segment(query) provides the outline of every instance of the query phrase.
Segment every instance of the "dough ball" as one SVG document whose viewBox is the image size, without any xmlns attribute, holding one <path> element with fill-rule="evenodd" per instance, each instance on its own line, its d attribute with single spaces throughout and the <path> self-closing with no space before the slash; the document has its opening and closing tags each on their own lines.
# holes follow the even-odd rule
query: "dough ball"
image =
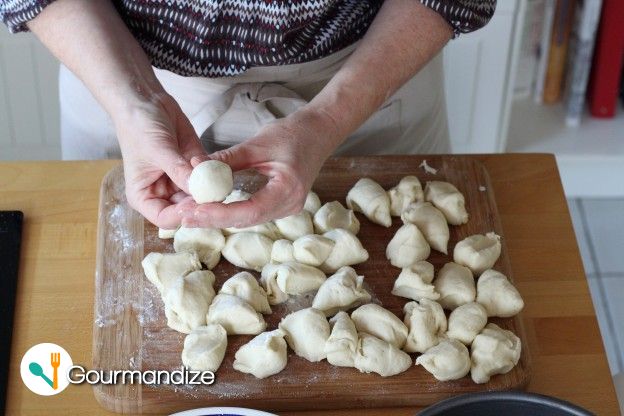
<svg viewBox="0 0 624 416">
<path fill-rule="evenodd" d="M 392 222 L 390 214 L 390 200 L 385 190 L 376 182 L 369 178 L 361 178 L 348 193 L 346 199 L 347 207 L 354 211 L 363 213 L 370 221 L 385 227 L 390 227 Z"/>
<path fill-rule="evenodd" d="M 222 254 L 230 263 L 238 267 L 260 271 L 264 266 L 270 262 L 273 241 L 267 237 L 261 234 L 245 232 L 229 235 L 226 239 Z"/>
<path fill-rule="evenodd" d="M 347 313 L 340 311 L 330 321 L 331 333 L 325 345 L 325 352 L 327 356 L 327 361 L 334 366 L 349 367 L 354 367 L 354 361 L 359 339 L 355 325 Z"/>
<path fill-rule="evenodd" d="M 312 191 L 310 191 L 307 195 L 304 205 L 304 210 L 306 211 L 312 216 L 319 210 L 321 206 L 321 202 L 320 199 L 316 193 Z"/>
<path fill-rule="evenodd" d="M 215 292 L 213 288 L 215 277 L 211 271 L 205 270 L 199 270 L 177 278 L 168 288 L 165 292 L 163 298 L 165 306 L 165 314 L 167 318 L 167 325 L 178 332 L 189 333 L 198 327 L 206 325 L 206 315 L 212 301 L 215 296 Z"/>
<path fill-rule="evenodd" d="M 313 222 L 316 232 L 320 234 L 336 229 L 345 229 L 356 235 L 360 229 L 360 224 L 352 210 L 345 208 L 339 201 L 333 201 L 325 204 L 314 214 Z"/>
<path fill-rule="evenodd" d="M 158 231 L 158 237 L 161 239 L 170 239 L 174 238 L 175 232 L 177 231 L 177 227 L 176 229 L 167 229 L 159 228 Z"/>
<path fill-rule="evenodd" d="M 421 365 L 439 381 L 457 380 L 467 375 L 471 367 L 471 362 L 468 350 L 465 345 L 458 341 L 453 339 L 444 339 L 438 344 L 429 349 L 423 354 L 416 359 L 416 365 Z"/>
<path fill-rule="evenodd" d="M 180 227 L 174 237 L 173 247 L 176 252 L 184 252 L 182 251 L 196 252 L 200 261 L 205 264 L 208 269 L 214 268 L 220 260 L 221 252 L 225 243 L 225 239 L 220 230 L 212 228 L 192 228 Z"/>
<path fill-rule="evenodd" d="M 404 372 L 412 365 L 412 361 L 409 355 L 393 345 L 370 334 L 359 332 L 359 341 L 357 351 L 354 360 L 354 366 L 361 372 L 367 373 L 374 372 L 384 377 L 392 376 Z"/>
<path fill-rule="evenodd" d="M 437 300 L 440 296 L 435 290 L 432 282 L 434 275 L 434 266 L 430 263 L 426 261 L 419 261 L 410 267 L 402 269 L 395 282 L 391 293 L 394 295 L 414 300 L 419 300 L 425 298 L 433 300 Z"/>
<path fill-rule="evenodd" d="M 493 267 L 501 253 L 501 249 L 500 236 L 491 232 L 484 235 L 479 234 L 470 236 L 457 243 L 454 249 L 453 258 L 456 263 L 468 267 L 474 274 L 478 276 L 484 271 Z"/>
<path fill-rule="evenodd" d="M 291 262 L 295 261 L 294 255 L 294 251 L 293 242 L 289 240 L 285 239 L 279 239 L 274 242 L 272 247 L 271 256 L 271 262 L 278 263 L 282 263 Z"/>
<path fill-rule="evenodd" d="M 221 325 L 210 325 L 195 328 L 190 334 L 185 337 L 184 346 L 181 357 L 183 365 L 187 368 L 197 371 L 209 371 L 216 372 L 220 366 L 225 355 L 227 344 L 227 335 L 225 330 Z"/>
<path fill-rule="evenodd" d="M 448 321 L 448 327 L 447 336 L 458 340 L 466 345 L 470 345 L 478 333 L 484 328 L 487 323 L 487 314 L 485 309 L 480 303 L 472 302 L 460 306 L 453 310 L 450 315 Z"/>
<path fill-rule="evenodd" d="M 364 276 L 358 276 L 354 269 L 347 266 L 340 269 L 333 275 L 328 278 L 320 287 L 313 301 L 312 307 L 325 313 L 326 316 L 331 316 L 335 314 L 339 311 L 343 311 L 351 309 L 363 303 L 370 301 L 371 297 L 369 293 L 362 287 Z"/>
<path fill-rule="evenodd" d="M 242 299 L 236 296 L 225 294 L 218 294 L 214 299 L 208 310 L 207 319 L 207 323 L 212 324 L 220 324 L 226 331 L 228 335 L 235 335 L 239 334 L 248 335 L 255 335 L 263 332 L 266 328 L 266 324 L 261 314 L 255 311 L 252 306 Z"/>
<path fill-rule="evenodd" d="M 221 202 L 232 192 L 233 186 L 233 177 L 231 168 L 225 163 L 215 160 L 208 160 L 199 164 L 193 169 L 189 179 L 189 190 L 194 200 L 199 204 L 214 202 Z"/>
<path fill-rule="evenodd" d="M 448 254 L 448 244 L 450 233 L 448 225 L 443 213 L 428 202 L 417 202 L 411 204 L 405 209 L 401 215 L 403 222 L 415 224 L 422 233 L 429 244 L 432 248 L 444 254 Z"/>
<path fill-rule="evenodd" d="M 285 337 L 288 344 L 298 356 L 312 362 L 317 362 L 326 358 L 325 347 L 326 342 L 330 334 L 330 327 L 328 322 L 323 313 L 313 308 L 307 308 L 291 313 L 283 318 L 278 327 L 286 333 Z"/>
<path fill-rule="evenodd" d="M 386 251 L 386 256 L 390 261 L 393 266 L 401 268 L 407 268 L 420 261 L 427 259 L 430 254 L 430 247 L 423 235 L 415 224 L 407 223 L 399 228 L 387 246 Z"/>
<path fill-rule="evenodd" d="M 238 233 L 248 232 L 249 233 L 255 233 L 263 235 L 272 240 L 277 240 L 283 237 L 276 225 L 272 221 L 263 223 L 247 227 L 240 228 L 236 227 L 230 227 L 223 229 L 223 234 L 227 236 Z"/>
<path fill-rule="evenodd" d="M 475 338 L 471 347 L 471 358 L 472 362 L 471 371 L 471 375 L 472 379 L 475 383 L 480 384 L 488 382 L 492 375 L 500 374 L 504 374 L 510 371 L 519 361 L 521 352 L 521 342 L 519 338 L 510 331 L 502 329 L 495 324 L 489 323 Z"/>
<path fill-rule="evenodd" d="M 395 315 L 391 312 L 376 304 L 369 303 L 361 306 L 351 313 L 351 317 L 358 331 L 372 335 L 385 341 L 400 349 L 404 346 L 407 339 L 408 330 L 405 324 Z"/>
<path fill-rule="evenodd" d="M 335 229 L 326 232 L 323 236 L 335 242 L 334 248 L 327 259 L 320 267 L 325 273 L 333 273 L 342 267 L 358 264 L 366 261 L 369 257 L 367 250 L 363 247 L 359 239 L 349 231 L 344 229 Z"/>
<path fill-rule="evenodd" d="M 449 224 L 456 225 L 467 224 L 469 216 L 465 207 L 465 199 L 463 194 L 453 185 L 447 182 L 439 181 L 432 181 L 426 183 L 424 194 L 425 200 L 430 202 L 442 212 Z"/>
<path fill-rule="evenodd" d="M 511 317 L 517 314 L 523 309 L 524 305 L 523 299 L 518 291 L 504 274 L 491 269 L 483 272 L 477 282 L 477 296 L 476 300 L 486 309 L 488 317 Z"/>
<path fill-rule="evenodd" d="M 193 271 L 200 270 L 202 267 L 196 253 L 185 252 L 179 253 L 161 253 L 151 252 L 142 260 L 142 265 L 145 275 L 150 282 L 155 285 L 158 290 L 162 295 L 166 288 L 170 284 L 177 278 L 185 275 Z"/>
<path fill-rule="evenodd" d="M 404 321 L 409 331 L 404 349 L 406 352 L 424 352 L 430 348 L 438 344 L 440 338 L 446 330 L 447 326 L 446 317 L 442 308 L 437 302 L 427 299 L 421 299 L 420 302 L 408 302 L 404 307 L 405 316 Z"/>
<path fill-rule="evenodd" d="M 393 187 L 387 192 L 390 199 L 390 214 L 393 216 L 400 216 L 403 212 L 411 203 L 424 201 L 424 196 L 422 186 L 417 177 L 413 176 L 406 176 L 400 180 L 397 186 Z"/>
<path fill-rule="evenodd" d="M 234 189 L 227 196 L 222 202 L 222 203 L 227 204 L 249 200 L 252 196 L 252 194 L 242 190 Z"/>
<path fill-rule="evenodd" d="M 224 282 L 219 292 L 220 293 L 236 296 L 242 299 L 248 303 L 258 312 L 265 314 L 273 313 L 268 302 L 267 295 L 265 291 L 251 273 L 243 271 L 234 275 Z"/>
<path fill-rule="evenodd" d="M 281 235 L 285 238 L 294 241 L 303 236 L 314 233 L 314 229 L 311 217 L 307 211 L 304 210 L 299 213 L 284 218 L 278 219 L 274 221 Z"/>
<path fill-rule="evenodd" d="M 239 348 L 235 355 L 235 360 L 233 364 L 233 368 L 238 371 L 254 375 L 257 378 L 262 379 L 281 372 L 286 366 L 287 362 L 287 345 L 284 339 L 285 334 L 282 330 L 279 329 L 268 332 L 263 332 Z"/>
<path fill-rule="evenodd" d="M 469 303 L 474 301 L 476 296 L 476 289 L 474 279 L 471 272 L 468 268 L 452 262 L 449 262 L 440 269 L 437 277 L 434 281 L 434 286 L 440 297 L 438 301 L 444 309 L 452 310 L 464 304 Z"/>
<path fill-rule="evenodd" d="M 289 262 L 278 264 L 268 264 L 263 268 L 260 281 L 266 291 L 268 298 L 270 304 L 274 305 L 284 302 L 288 299 L 288 295 L 298 295 L 318 289 L 326 281 L 326 276 L 322 271 L 311 266 L 295 262 Z"/>
<path fill-rule="evenodd" d="M 293 255 L 296 261 L 305 264 L 317 267 L 324 263 L 331 253 L 335 245 L 334 241 L 326 237 L 314 234 L 310 234 L 296 239 L 293 243 Z"/>
</svg>

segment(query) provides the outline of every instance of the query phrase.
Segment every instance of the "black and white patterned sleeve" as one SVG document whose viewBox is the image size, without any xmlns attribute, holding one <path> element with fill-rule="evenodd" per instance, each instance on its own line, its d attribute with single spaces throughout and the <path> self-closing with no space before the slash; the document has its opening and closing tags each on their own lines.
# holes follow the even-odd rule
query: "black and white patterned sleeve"
<svg viewBox="0 0 624 416">
<path fill-rule="evenodd" d="M 8 26 L 9 30 L 14 33 L 28 30 L 26 23 L 36 17 L 46 6 L 55 0 L 0 0 L 0 19 L 4 24 Z"/>
<path fill-rule="evenodd" d="M 462 33 L 468 33 L 479 29 L 486 25 L 494 14 L 496 4 L 496 0 L 420 0 L 421 3 L 435 11 L 439 14 L 450 24 L 453 29 L 455 37 Z"/>
</svg>

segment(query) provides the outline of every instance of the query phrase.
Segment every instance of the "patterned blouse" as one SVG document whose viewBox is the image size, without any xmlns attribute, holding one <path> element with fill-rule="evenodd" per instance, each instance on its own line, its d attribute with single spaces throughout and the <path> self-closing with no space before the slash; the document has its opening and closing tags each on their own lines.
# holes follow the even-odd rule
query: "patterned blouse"
<svg viewBox="0 0 624 416">
<path fill-rule="evenodd" d="M 296 64 L 322 58 L 353 44 L 363 36 L 383 4 L 383 0 L 129 0 L 113 0 L 116 8 L 128 27 L 150 57 L 153 65 L 186 76 L 223 77 L 243 73 L 248 67 Z M 476 30 L 485 25 L 494 13 L 496 0 L 414 0 L 420 2 L 440 14 L 453 28 L 455 36 Z M 0 17 L 13 33 L 27 30 L 26 22 L 32 19 L 54 0 L 0 0 Z"/>
</svg>

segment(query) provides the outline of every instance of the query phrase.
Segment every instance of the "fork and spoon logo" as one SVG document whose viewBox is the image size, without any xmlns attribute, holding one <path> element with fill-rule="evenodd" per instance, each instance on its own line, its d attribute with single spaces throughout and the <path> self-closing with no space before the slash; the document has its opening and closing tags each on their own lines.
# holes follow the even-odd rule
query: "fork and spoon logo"
<svg viewBox="0 0 624 416">
<path fill-rule="evenodd" d="M 67 370 L 74 365 L 67 351 L 55 344 L 49 343 L 43 343 L 36 345 L 29 349 L 23 357 L 21 362 L 20 371 L 23 382 L 30 390 L 37 394 L 46 396 L 58 394 L 62 391 L 69 385 L 69 381 L 67 377 Z"/>
</svg>

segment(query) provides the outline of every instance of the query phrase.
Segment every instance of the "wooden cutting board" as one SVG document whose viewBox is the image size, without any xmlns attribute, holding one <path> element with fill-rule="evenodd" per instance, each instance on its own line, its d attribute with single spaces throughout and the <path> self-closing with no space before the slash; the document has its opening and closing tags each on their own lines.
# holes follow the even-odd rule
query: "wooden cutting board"
<svg viewBox="0 0 624 416">
<path fill-rule="evenodd" d="M 375 374 L 363 374 L 354 369 L 334 367 L 325 362 L 311 363 L 289 352 L 287 368 L 281 373 L 263 380 L 232 370 L 235 351 L 252 337 L 246 336 L 228 336 L 228 349 L 214 384 L 209 386 L 95 385 L 95 396 L 102 406 L 115 412 L 136 413 L 172 412 L 196 407 L 230 405 L 270 410 L 327 409 L 368 407 L 423 406 L 457 394 L 489 390 L 505 390 L 522 388 L 527 384 L 530 373 L 526 339 L 519 316 L 511 319 L 491 319 L 497 324 L 514 332 L 521 338 L 523 347 L 521 359 L 511 372 L 493 377 L 488 384 L 476 385 L 468 376 L 456 381 L 439 382 L 419 365 L 399 375 L 385 379 Z M 108 370 L 180 370 L 184 335 L 167 328 L 162 302 L 156 290 L 143 276 L 141 261 L 148 252 L 172 252 L 172 240 L 158 240 L 157 229 L 128 206 L 124 195 L 123 172 L 121 166 L 112 170 L 103 181 L 100 200 L 93 342 L 93 368 Z M 481 164 L 468 156 L 427 156 L 428 164 L 437 169 L 437 174 L 428 173 L 419 166 L 424 158 L 417 156 L 378 156 L 330 159 L 325 165 L 313 188 L 324 202 L 338 200 L 344 204 L 346 193 L 361 176 L 372 177 L 388 190 L 405 175 L 416 175 L 424 183 L 430 180 L 445 180 L 454 184 L 465 196 L 471 221 L 461 226 L 451 226 L 450 253 L 457 241 L 473 234 L 493 231 L 502 236 L 502 255 L 494 268 L 513 279 L 504 236 L 487 172 Z M 366 287 L 373 294 L 373 299 L 402 318 L 402 307 L 409 300 L 391 295 L 392 286 L 400 270 L 391 266 L 385 256 L 385 247 L 402 221 L 394 217 L 392 227 L 388 229 L 370 222 L 358 213 L 361 224 L 359 237 L 371 256 L 366 263 L 355 266 L 358 273 L 364 275 Z M 275 307 L 272 315 L 265 317 L 270 329 L 274 329 L 285 313 L 311 305 L 312 295 L 307 295 Z M 223 259 L 213 271 L 217 278 L 216 289 L 238 269 Z M 257 179 L 242 175 L 235 178 L 239 188 L 249 190 L 259 185 Z M 438 271 L 451 258 L 432 250 L 430 260 Z"/>
</svg>

